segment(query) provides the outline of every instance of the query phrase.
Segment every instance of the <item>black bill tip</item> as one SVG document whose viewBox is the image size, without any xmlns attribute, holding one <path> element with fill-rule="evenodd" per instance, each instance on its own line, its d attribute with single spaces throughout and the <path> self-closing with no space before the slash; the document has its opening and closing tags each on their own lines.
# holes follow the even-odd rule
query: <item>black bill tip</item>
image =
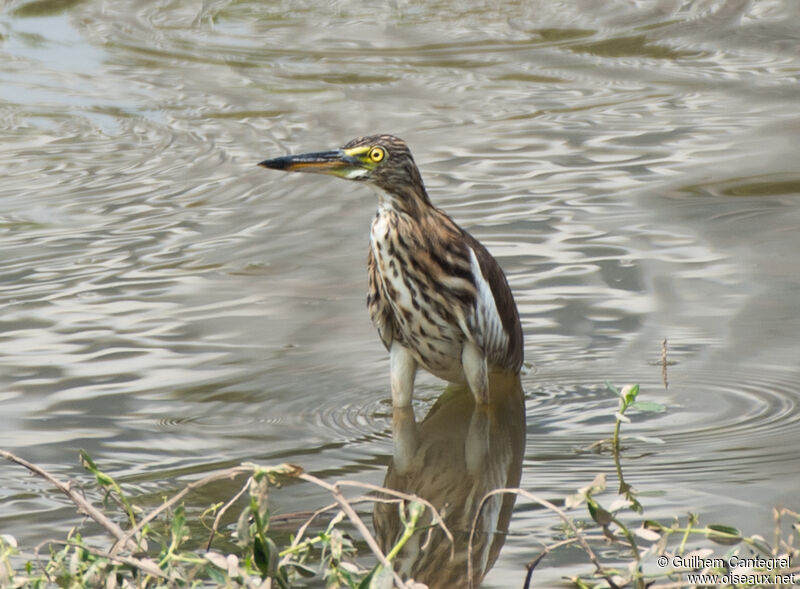
<svg viewBox="0 0 800 589">
<path fill-rule="evenodd" d="M 258 163 L 257 165 L 263 167 L 271 169 L 282 170 L 287 170 L 292 163 L 292 157 L 285 156 L 281 157 L 264 160 Z"/>
<path fill-rule="evenodd" d="M 262 161 L 258 165 L 266 168 L 291 172 L 305 172 L 337 175 L 342 170 L 362 166 L 359 161 L 349 156 L 342 150 L 331 150 L 329 151 L 283 156 Z"/>
</svg>

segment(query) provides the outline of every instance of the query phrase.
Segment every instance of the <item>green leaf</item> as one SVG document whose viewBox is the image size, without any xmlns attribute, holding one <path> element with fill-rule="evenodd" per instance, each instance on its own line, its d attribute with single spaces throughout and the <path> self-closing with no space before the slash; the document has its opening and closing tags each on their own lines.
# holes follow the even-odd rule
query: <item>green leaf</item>
<svg viewBox="0 0 800 589">
<path fill-rule="evenodd" d="M 612 521 L 613 517 L 611 513 L 606 510 L 593 500 L 589 500 L 587 505 L 590 515 L 595 522 L 602 526 L 606 526 Z"/>
<path fill-rule="evenodd" d="M 115 486 L 115 482 L 112 477 L 102 472 L 98 471 L 94 473 L 97 481 L 101 485 L 105 487 L 110 486 Z"/>
<path fill-rule="evenodd" d="M 615 417 L 618 421 L 626 423 L 630 423 L 631 420 L 621 412 L 615 412 Z"/>
<path fill-rule="evenodd" d="M 213 564 L 220 569 L 227 570 L 228 566 L 227 560 L 225 555 L 217 552 L 206 552 L 203 556 L 209 561 Z"/>
<path fill-rule="evenodd" d="M 713 542 L 723 545 L 734 545 L 742 541 L 741 533 L 738 529 L 729 526 L 714 524 L 706 526 L 706 537 Z"/>
<path fill-rule="evenodd" d="M 86 451 L 80 448 L 79 452 L 81 460 L 82 465 L 88 470 L 93 473 L 98 470 L 98 469 L 95 463 Z"/>
<path fill-rule="evenodd" d="M 278 582 L 281 588 L 288 588 L 290 587 L 288 566 L 282 566 L 278 567 L 276 573 L 274 577 Z M 277 552 L 273 553 L 277 556 Z"/>
<path fill-rule="evenodd" d="M 564 505 L 564 509 L 568 510 L 573 508 L 577 506 L 584 501 L 586 495 L 579 493 L 569 495 L 565 498 Z"/>
<path fill-rule="evenodd" d="M 283 566 L 279 572 L 278 576 L 274 577 L 277 581 L 280 589 L 290 589 L 290 584 L 286 576 L 283 571 Z"/>
<path fill-rule="evenodd" d="M 640 527 L 633 530 L 633 533 L 638 536 L 645 540 L 652 542 L 656 542 L 661 539 L 661 535 L 659 533 L 649 529 L 645 527 Z"/>
<path fill-rule="evenodd" d="M 637 396 L 639 392 L 639 387 L 638 383 L 633 385 L 628 385 L 624 386 L 620 392 L 622 398 L 626 407 L 631 405 L 635 401 Z"/>
<path fill-rule="evenodd" d="M 291 565 L 295 571 L 296 571 L 302 576 L 306 578 L 313 578 L 316 574 L 316 570 L 312 569 L 312 568 L 302 564 L 295 562 L 291 564 Z"/>
<path fill-rule="evenodd" d="M 369 589 L 371 585 L 372 579 L 378 567 L 372 569 L 360 583 L 358 586 L 358 589 Z"/>
<path fill-rule="evenodd" d="M 225 587 L 228 580 L 227 574 L 221 570 L 211 568 L 206 569 L 209 578 L 213 582 L 219 586 Z"/>
<path fill-rule="evenodd" d="M 384 568 L 380 564 L 371 576 L 370 584 L 368 585 L 369 589 L 381 589 L 394 587 L 394 580 L 392 568 Z"/>
<path fill-rule="evenodd" d="M 419 501 L 414 500 L 409 503 L 408 507 L 409 519 L 413 522 L 415 522 L 421 517 L 424 512 L 426 508 L 424 504 Z"/>
<path fill-rule="evenodd" d="M 94 475 L 99 484 L 104 487 L 115 486 L 115 482 L 112 477 L 100 471 L 96 464 L 84 449 L 80 449 L 80 455 L 81 463 L 84 468 Z"/>
<path fill-rule="evenodd" d="M 241 513 L 237 521 L 236 534 L 239 544 L 244 547 L 249 543 L 251 536 L 249 512 L 249 508 L 245 508 Z"/>
<path fill-rule="evenodd" d="M 336 560 L 341 560 L 342 556 L 343 548 L 343 541 L 341 532 L 337 529 L 332 529 L 330 536 L 330 543 L 331 557 Z"/>
<path fill-rule="evenodd" d="M 570 579 L 572 583 L 574 583 L 577 588 L 580 589 L 593 589 L 593 587 L 588 585 L 588 584 L 578 577 L 571 577 Z"/>
<path fill-rule="evenodd" d="M 733 535 L 740 536 L 740 531 L 736 528 L 729 526 L 722 525 L 716 524 L 711 524 L 707 526 L 707 528 L 716 532 L 720 532 L 724 534 L 728 534 Z"/>
<path fill-rule="evenodd" d="M 345 583 L 344 587 L 356 587 L 355 582 L 351 575 L 350 575 L 348 571 L 342 569 L 339 562 L 339 565 L 333 566 L 332 569 L 331 578 L 335 578 L 337 577 Z M 328 585 L 330 586 L 337 587 L 337 585 Z"/>
<path fill-rule="evenodd" d="M 171 532 L 175 542 L 175 544 L 179 544 L 184 540 L 187 535 L 185 513 L 183 505 L 179 505 L 174 512 L 171 528 Z"/>
<path fill-rule="evenodd" d="M 254 557 L 254 561 L 259 570 L 264 578 L 269 576 L 270 553 L 268 544 L 262 541 L 260 537 L 256 536 L 254 539 L 253 551 Z"/>
<path fill-rule="evenodd" d="M 606 488 L 606 477 L 605 473 L 598 473 L 593 480 L 591 484 L 581 488 L 578 491 L 578 493 L 588 498 L 593 494 L 603 492 Z"/>
<path fill-rule="evenodd" d="M 662 404 L 656 402 L 648 401 L 635 401 L 630 406 L 635 409 L 642 412 L 649 412 L 658 413 L 666 411 L 666 407 Z"/>
<path fill-rule="evenodd" d="M 642 513 L 643 515 L 643 507 L 637 498 L 631 497 L 631 504 L 630 509 L 641 515 Z"/>
<path fill-rule="evenodd" d="M 756 548 L 766 554 L 772 554 L 772 549 L 766 541 L 762 536 L 756 534 L 751 536 L 750 535 L 750 540 Z"/>
</svg>

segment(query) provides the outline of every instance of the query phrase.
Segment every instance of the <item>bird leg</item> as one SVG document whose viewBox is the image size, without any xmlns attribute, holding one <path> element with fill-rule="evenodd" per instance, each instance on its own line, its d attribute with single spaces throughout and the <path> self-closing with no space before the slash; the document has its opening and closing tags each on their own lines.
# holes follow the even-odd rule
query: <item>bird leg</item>
<svg viewBox="0 0 800 589">
<path fill-rule="evenodd" d="M 396 406 L 393 408 L 392 425 L 393 456 L 395 471 L 401 475 L 406 475 L 410 473 L 412 468 L 413 462 L 418 446 L 418 435 L 413 408 L 409 406 L 401 407 Z"/>
<path fill-rule="evenodd" d="M 474 476 L 485 476 L 490 467 L 489 461 L 490 445 L 489 416 L 486 408 L 476 405 L 473 410 L 469 426 L 468 433 L 464 441 L 465 463 L 467 473 Z"/>
<path fill-rule="evenodd" d="M 405 407 L 410 406 L 414 388 L 414 383 L 417 367 L 417 362 L 413 357 L 409 349 L 395 341 L 391 344 L 390 353 L 391 387 L 392 395 L 392 403 L 394 407 Z"/>
<path fill-rule="evenodd" d="M 489 394 L 488 371 L 486 357 L 479 347 L 474 342 L 466 341 L 463 347 L 461 361 L 468 385 L 474 396 L 477 404 L 484 405 L 489 404 Z"/>
</svg>

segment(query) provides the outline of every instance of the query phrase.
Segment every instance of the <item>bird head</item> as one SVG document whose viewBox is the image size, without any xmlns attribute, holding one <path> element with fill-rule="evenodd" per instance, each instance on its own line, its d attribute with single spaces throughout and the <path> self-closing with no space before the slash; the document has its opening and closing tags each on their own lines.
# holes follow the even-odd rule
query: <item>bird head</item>
<svg viewBox="0 0 800 589">
<path fill-rule="evenodd" d="M 285 156 L 261 161 L 259 165 L 267 168 L 293 172 L 320 173 L 366 183 L 377 187 L 387 196 L 396 207 L 404 209 L 417 208 L 422 204 L 430 205 L 420 174 L 409 149 L 404 141 L 391 135 L 373 135 L 354 139 L 339 149 Z"/>
</svg>

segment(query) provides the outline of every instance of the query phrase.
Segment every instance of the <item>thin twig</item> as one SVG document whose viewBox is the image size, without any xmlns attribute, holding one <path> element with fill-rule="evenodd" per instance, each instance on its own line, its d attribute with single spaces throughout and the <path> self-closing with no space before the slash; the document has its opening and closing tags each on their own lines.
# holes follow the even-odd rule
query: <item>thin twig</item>
<svg viewBox="0 0 800 589">
<path fill-rule="evenodd" d="M 572 537 L 544 546 L 542 554 L 538 555 L 527 564 L 525 568 L 534 568 L 537 566 L 544 556 L 557 549 L 578 542 L 578 537 Z M 608 543 L 608 537 L 601 534 L 596 535 L 588 534 L 584 534 L 584 539 L 588 542 L 599 542 Z"/>
<path fill-rule="evenodd" d="M 550 552 L 558 548 L 578 542 L 576 537 L 572 537 L 549 545 L 546 545 L 541 553 L 539 554 L 526 565 L 527 572 L 524 584 L 522 589 L 529 589 L 532 575 L 536 567 Z"/>
<path fill-rule="evenodd" d="M 192 491 L 198 488 L 215 481 L 228 478 L 234 478 L 240 474 L 251 473 L 256 469 L 251 466 L 236 466 L 207 476 L 202 479 L 187 484 L 184 488 L 146 516 L 121 539 L 118 539 L 109 551 L 109 556 L 115 556 L 128 539 L 135 535 L 148 523 L 154 519 L 161 513 L 175 504 Z"/>
<path fill-rule="evenodd" d="M 5 450 L 0 450 L 0 455 L 10 461 L 18 464 L 48 481 L 71 500 L 76 506 L 79 512 L 89 517 L 108 531 L 117 541 L 121 545 L 132 551 L 140 550 L 139 544 L 132 539 L 134 534 L 127 534 L 124 530 L 91 504 L 83 495 L 74 488 L 72 482 L 64 483 L 46 470 Z"/>
<path fill-rule="evenodd" d="M 252 480 L 252 476 L 247 478 L 247 480 L 238 493 L 231 498 L 219 511 L 216 516 L 212 525 L 211 532 L 206 547 L 206 551 L 209 551 L 222 517 L 233 504 L 247 491 Z"/>
<path fill-rule="evenodd" d="M 59 540 L 48 540 L 36 546 L 35 553 L 38 559 L 38 552 L 43 545 L 48 545 L 55 544 L 65 546 L 71 546 L 80 549 L 98 557 L 107 558 L 112 561 L 134 567 L 151 576 L 167 579 L 171 577 L 152 562 L 149 562 L 133 557 L 118 555 L 110 556 L 104 550 L 100 550 L 75 542 Z"/>
<path fill-rule="evenodd" d="M 312 513 L 295 533 L 294 538 L 290 546 L 282 551 L 285 554 L 281 561 L 281 565 L 286 564 L 290 559 L 291 554 L 301 543 L 306 530 L 315 519 L 321 515 L 333 509 L 341 507 L 337 502 L 323 507 Z M 352 505 L 365 502 L 370 503 L 402 503 L 403 499 L 399 498 L 385 498 L 373 496 L 361 496 L 348 499 L 348 502 Z M 282 517 L 279 515 L 275 515 L 272 519 Z"/>
<path fill-rule="evenodd" d="M 415 501 L 423 504 L 430 510 L 433 522 L 441 529 L 450 542 L 450 559 L 454 558 L 454 549 L 455 541 L 453 536 L 437 509 L 427 500 L 421 497 L 414 495 L 368 483 L 364 483 L 356 481 L 345 480 L 341 481 L 337 481 L 337 485 L 361 488 L 389 495 L 405 501 Z M 370 498 L 374 501 L 379 501 L 379 498 Z"/>
<path fill-rule="evenodd" d="M 308 481 L 328 490 L 362 536 L 373 553 L 385 569 L 392 572 L 396 586 L 402 588 L 408 587 L 399 575 L 395 570 L 378 545 L 374 537 L 348 501 L 342 494 L 339 488 L 340 482 L 333 484 L 328 483 L 304 472 L 303 474 L 299 475 L 301 479 Z"/>
<path fill-rule="evenodd" d="M 89 549 L 92 553 L 103 554 L 113 560 L 137 566 L 146 573 L 163 577 L 163 572 L 135 558 L 118 555 L 120 550 L 136 551 L 141 547 L 133 540 L 144 526 L 181 500 L 191 491 L 218 480 L 256 473 L 261 467 L 251 464 L 245 464 L 220 471 L 188 484 L 180 491 L 149 513 L 127 532 L 94 507 L 69 483 L 63 483 L 45 470 L 7 451 L 0 450 L 0 456 L 23 466 L 51 483 L 68 497 L 77 506 L 78 510 L 105 528 L 116 540 L 107 553 L 101 553 L 95 549 Z M 390 562 L 382 552 L 374 537 L 351 505 L 364 501 L 375 502 L 415 501 L 424 505 L 430 510 L 432 519 L 443 531 L 450 541 L 452 559 L 454 539 L 440 514 L 430 502 L 417 496 L 370 484 L 353 481 L 341 481 L 331 484 L 311 475 L 305 474 L 297 467 L 289 464 L 268 469 L 276 474 L 284 474 L 305 480 L 329 491 L 337 502 L 318 511 L 300 528 L 299 539 L 312 521 L 320 514 L 338 505 L 358 530 L 375 556 L 386 569 L 391 570 L 397 587 L 404 588 L 409 587 L 394 570 Z M 368 497 L 364 496 L 349 500 L 341 493 L 341 487 L 354 487 L 382 493 L 396 498 Z M 249 479 L 247 484 L 225 505 L 215 519 L 209 544 L 212 540 L 222 515 L 249 487 Z M 297 541 L 291 546 L 296 547 Z"/>
<path fill-rule="evenodd" d="M 488 499 L 495 495 L 510 494 L 521 495 L 539 504 L 558 515 L 561 519 L 570 529 L 588 557 L 595 566 L 597 571 L 606 581 L 612 589 L 619 589 L 609 575 L 605 573 L 596 555 L 574 523 L 567 517 L 566 513 L 554 504 L 527 491 L 517 488 L 501 488 L 488 492 L 482 499 L 475 513 L 471 527 L 467 552 L 468 582 L 470 589 L 472 589 L 472 549 L 474 536 L 481 512 Z"/>
<path fill-rule="evenodd" d="M 289 560 L 294 550 L 301 542 L 306 530 L 315 519 L 320 515 L 335 508 L 339 507 L 339 503 L 332 503 L 316 511 L 303 523 L 294 536 L 294 538 L 290 546 L 283 551 L 285 554 L 279 566 L 285 565 Z"/>
</svg>

